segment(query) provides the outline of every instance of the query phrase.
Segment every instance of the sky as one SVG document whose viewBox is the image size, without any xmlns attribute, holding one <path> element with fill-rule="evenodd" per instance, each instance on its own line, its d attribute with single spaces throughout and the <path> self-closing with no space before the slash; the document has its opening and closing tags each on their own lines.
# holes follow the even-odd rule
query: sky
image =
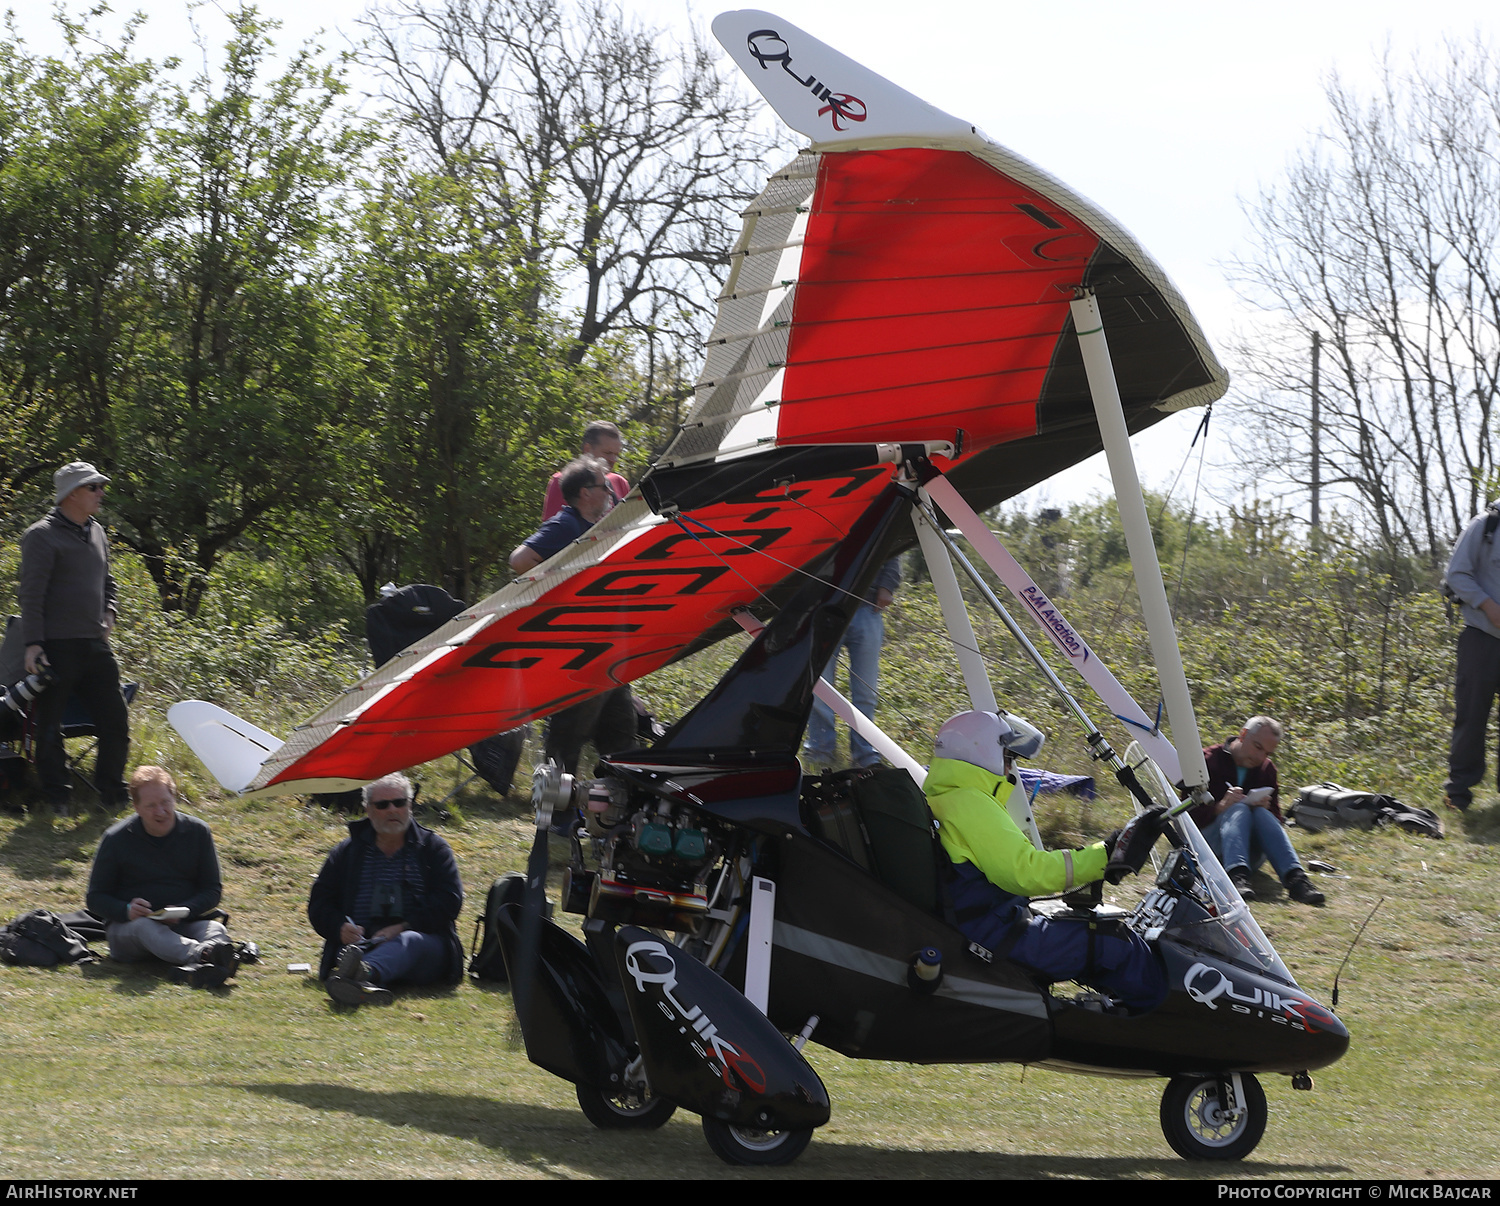
<svg viewBox="0 0 1500 1206">
<path fill-rule="evenodd" d="M 784 0 L 770 10 L 927 101 L 972 123 L 1093 200 L 1128 228 L 1177 283 L 1233 376 L 1229 345 L 1255 318 L 1227 280 L 1226 265 L 1252 253 L 1243 203 L 1277 181 L 1287 162 L 1326 120 L 1325 85 L 1333 72 L 1357 91 L 1372 86 L 1379 57 L 1389 53 L 1398 64 L 1451 38 L 1491 37 L 1500 26 L 1500 7 L 1488 0 L 1263 0 L 1253 5 L 1181 0 L 1071 0 L 1069 4 L 1025 5 L 983 0 L 942 0 L 916 5 L 885 0 Z M 317 35 L 330 50 L 357 38 L 366 0 L 262 0 L 260 12 L 281 21 L 283 46 Z M 1135 440 L 1135 452 L 1146 487 L 1164 490 L 1183 467 L 1199 411 L 1174 416 Z M 140 44 L 151 57 L 197 58 L 184 0 L 142 0 L 118 9 L 148 14 Z M 1203 505 L 1227 502 L 1236 483 L 1235 444 L 1254 435 L 1216 417 L 1208 446 Z M 1101 456 L 1029 492 L 1022 505 L 1063 505 L 1109 489 Z M 663 28 L 685 32 L 692 21 L 706 32 L 711 18 L 727 6 L 695 0 L 627 0 L 622 7 Z M 53 49 L 46 4 L 33 0 L 15 16 L 23 36 L 37 49 Z M 222 41 L 223 21 L 206 2 L 194 17 L 214 41 Z M 1177 495 L 1192 488 L 1197 454 Z"/>
</svg>

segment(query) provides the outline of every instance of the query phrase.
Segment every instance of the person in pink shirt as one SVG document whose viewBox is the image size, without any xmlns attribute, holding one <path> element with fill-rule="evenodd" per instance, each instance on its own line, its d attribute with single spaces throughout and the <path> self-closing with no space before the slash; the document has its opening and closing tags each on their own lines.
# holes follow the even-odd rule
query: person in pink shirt
<svg viewBox="0 0 1500 1206">
<path fill-rule="evenodd" d="M 630 490 L 628 481 L 613 470 L 625 446 L 618 427 L 614 423 L 606 421 L 594 421 L 587 426 L 582 437 L 581 455 L 604 461 L 610 471 L 605 476 L 616 503 L 623 500 Z M 552 475 L 547 487 L 541 518 L 544 522 L 560 511 L 564 503 L 561 487 L 562 470 Z"/>
</svg>

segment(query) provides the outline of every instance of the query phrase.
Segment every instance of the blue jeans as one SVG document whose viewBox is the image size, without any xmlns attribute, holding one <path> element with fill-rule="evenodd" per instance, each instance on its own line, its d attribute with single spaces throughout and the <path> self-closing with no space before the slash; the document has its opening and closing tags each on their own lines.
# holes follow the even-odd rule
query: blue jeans
<svg viewBox="0 0 1500 1206">
<path fill-rule="evenodd" d="M 414 985 L 429 984 L 441 979 L 447 963 L 448 951 L 445 936 L 408 930 L 365 949 L 362 959 L 374 972 L 376 982 L 387 987 L 399 983 Z"/>
<path fill-rule="evenodd" d="M 1202 832 L 1204 837 L 1225 868 L 1244 867 L 1253 870 L 1269 859 L 1278 876 L 1283 879 L 1293 869 L 1301 866 L 1284 826 L 1268 808 L 1253 806 L 1240 802 L 1227 809 Z"/>
<path fill-rule="evenodd" d="M 883 617 L 879 609 L 862 603 L 851 621 L 839 648 L 835 650 L 821 676 L 835 683 L 840 649 L 847 650 L 850 678 L 848 695 L 857 710 L 872 720 L 876 709 L 880 655 L 883 643 Z M 835 717 L 831 707 L 815 698 L 809 719 L 804 747 L 807 756 L 813 763 L 827 764 L 833 762 L 836 750 Z M 878 752 L 858 734 L 850 732 L 851 763 L 857 767 L 869 767 L 881 761 Z"/>
</svg>

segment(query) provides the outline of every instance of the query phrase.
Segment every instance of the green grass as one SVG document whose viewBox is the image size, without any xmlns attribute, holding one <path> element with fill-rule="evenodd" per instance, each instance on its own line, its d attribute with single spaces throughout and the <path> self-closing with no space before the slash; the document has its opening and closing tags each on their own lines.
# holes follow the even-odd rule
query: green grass
<svg viewBox="0 0 1500 1206">
<path fill-rule="evenodd" d="M 169 765 L 218 840 L 234 934 L 259 941 L 266 959 L 223 990 L 193 992 L 148 969 L 111 965 L 53 970 L 0 967 L 0 1175 L 63 1177 L 1094 1177 L 1098 1178 L 1500 1176 L 1500 1123 L 1493 1108 L 1500 1069 L 1500 808 L 1489 795 L 1440 842 L 1389 832 L 1298 835 L 1299 850 L 1339 866 L 1339 876 L 1318 877 L 1330 900 L 1320 911 L 1292 905 L 1266 877 L 1254 913 L 1304 987 L 1326 1004 L 1334 974 L 1371 907 L 1385 898 L 1343 974 L 1340 1012 L 1354 1036 L 1348 1057 L 1318 1074 L 1314 1093 L 1293 1093 L 1285 1077 L 1266 1078 L 1271 1124 L 1251 1160 L 1226 1168 L 1185 1163 L 1169 1152 L 1156 1121 L 1161 1082 L 1097 1079 L 1008 1066 L 924 1067 L 850 1061 L 814 1046 L 808 1049 L 834 1100 L 833 1119 L 789 1170 L 733 1171 L 710 1155 L 693 1116 L 681 1113 L 651 1138 L 595 1131 L 578 1110 L 570 1086 L 530 1065 L 518 1045 L 508 993 L 474 985 L 401 994 L 390 1009 L 345 1011 L 288 963 L 317 961 L 320 943 L 305 922 L 306 890 L 346 819 L 293 801 L 225 800 L 163 719 L 168 704 L 189 694 L 211 699 L 280 734 L 313 712 L 335 683 L 358 675 L 360 654 L 326 635 L 310 642 L 250 623 L 167 624 L 143 613 L 126 626 L 121 662 L 147 685 L 133 710 L 132 761 Z M 1280 711 L 1293 725 L 1278 761 L 1286 785 L 1333 777 L 1430 805 L 1443 771 L 1433 723 L 1352 726 L 1283 695 L 1232 694 L 1198 682 L 1206 741 L 1230 732 L 1235 709 Z M 965 705 L 940 633 L 929 585 L 908 587 L 890 618 L 879 723 L 922 758 L 941 720 Z M 55 823 L 0 814 L 0 921 L 33 906 L 67 912 L 82 905 L 90 860 L 107 821 L 97 814 Z M 530 839 L 524 800 L 467 792 L 440 829 L 454 846 L 469 896 L 459 929 L 466 942 L 490 880 L 523 865 Z M 979 631 L 1003 699 L 1048 728 L 1047 766 L 1097 774 L 1068 721 L 982 618 Z M 1039 819 L 1052 844 L 1096 838 L 1129 812 L 1121 791 L 1105 778 L 1096 802 L 1044 800 Z M 640 688 L 659 716 L 670 720 L 698 699 L 743 642 L 733 638 L 694 663 L 659 671 Z M 1124 647 L 1129 625 L 1082 599 L 1069 603 L 1070 619 Z M 451 758 L 420 769 L 424 799 L 439 798 L 456 782 Z M 1276 692 L 1316 686 L 1288 648 Z M 1115 670 L 1146 700 L 1127 659 Z M 1128 905 L 1140 885 L 1129 882 L 1114 894 Z"/>
<path fill-rule="evenodd" d="M 320 943 L 303 918 L 307 888 L 325 851 L 341 836 L 343 817 L 283 803 L 205 800 L 194 807 L 217 834 L 235 934 L 259 940 L 265 959 L 223 990 L 191 991 L 150 969 L 105 963 L 80 969 L 0 969 L 0 1060 L 7 1104 L 0 1126 L 0 1175 L 59 1177 L 1145 1177 L 1474 1177 L 1500 1174 L 1500 1128 L 1491 1105 L 1500 1076 L 1497 847 L 1455 832 L 1443 843 L 1395 833 L 1342 831 L 1298 838 L 1303 852 L 1338 865 L 1341 877 L 1322 877 L 1330 906 L 1318 911 L 1291 905 L 1265 877 L 1255 913 L 1300 982 L 1326 1003 L 1335 969 L 1376 899 L 1387 896 L 1343 976 L 1340 1012 L 1354 1036 L 1349 1056 L 1318 1075 L 1315 1093 L 1293 1093 L 1284 1077 L 1266 1078 L 1272 1120 L 1252 1159 L 1227 1169 L 1186 1163 L 1169 1153 L 1155 1120 L 1161 1082 L 1112 1081 L 1008 1066 L 924 1067 L 852 1061 L 812 1046 L 811 1058 L 833 1094 L 834 1116 L 796 1165 L 767 1172 L 730 1171 L 709 1153 L 693 1116 L 681 1113 L 651 1139 L 594 1131 L 577 1109 L 570 1086 L 531 1066 L 518 1046 L 508 992 L 474 985 L 402 993 L 390 1009 L 344 1010 L 287 963 L 316 961 Z M 0 818 L 0 913 L 78 906 L 103 817 L 66 820 Z M 528 837 L 523 803 L 470 794 L 442 831 L 454 845 L 470 896 L 460 928 L 466 940 L 490 878 L 523 865 Z M 1470 829 L 1492 837 L 1500 806 L 1466 818 Z"/>
</svg>

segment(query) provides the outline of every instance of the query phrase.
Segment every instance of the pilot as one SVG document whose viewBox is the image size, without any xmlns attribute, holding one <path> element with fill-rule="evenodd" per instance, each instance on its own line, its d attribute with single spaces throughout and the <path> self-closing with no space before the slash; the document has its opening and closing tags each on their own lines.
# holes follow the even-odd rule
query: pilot
<svg viewBox="0 0 1500 1206">
<path fill-rule="evenodd" d="M 1131 1012 L 1145 1012 L 1164 1001 L 1167 991 L 1165 972 L 1148 943 L 1122 926 L 1113 934 L 1083 921 L 1034 917 L 1029 908 L 1031 895 L 1053 896 L 1108 877 L 1114 882 L 1141 869 L 1164 825 L 1162 809 L 1144 813 L 1108 840 L 1075 850 L 1039 851 L 1009 816 L 1005 803 L 1018 783 L 1012 769 L 1015 758 L 1034 758 L 1046 740 L 1042 733 L 1020 717 L 1001 712 L 969 711 L 951 717 L 937 733 L 925 791 L 954 874 L 948 886 L 958 928 L 971 940 L 1051 981 L 1073 980 L 1094 987 Z"/>
</svg>

